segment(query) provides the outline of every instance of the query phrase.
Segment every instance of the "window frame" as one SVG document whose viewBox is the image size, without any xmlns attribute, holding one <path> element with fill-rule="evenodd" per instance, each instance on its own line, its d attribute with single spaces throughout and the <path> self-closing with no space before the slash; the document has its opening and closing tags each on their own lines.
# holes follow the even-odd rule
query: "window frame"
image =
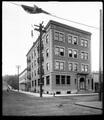
<svg viewBox="0 0 104 120">
<path fill-rule="evenodd" d="M 79 71 L 78 68 L 78 63 L 77 62 L 73 62 L 73 70 L 74 72 L 78 72 Z M 75 64 L 76 66 L 76 71 L 75 68 Z"/>
<path fill-rule="evenodd" d="M 55 50 L 53 51 L 55 51 L 55 55 L 62 57 L 66 56 L 65 55 L 65 47 L 56 45 L 54 47 Z M 63 49 L 63 55 L 61 55 L 61 50 L 59 49 Z M 57 49 L 59 51 L 56 51 L 56 47 Z"/>
<path fill-rule="evenodd" d="M 60 41 L 61 42 L 65 42 L 65 33 L 57 30 L 54 30 L 54 40 Z M 62 40 L 60 39 L 63 38 Z M 61 35 L 62 35 L 62 36 L 61 37 Z"/>
<path fill-rule="evenodd" d="M 68 43 L 71 44 L 72 44 L 73 35 L 69 34 L 68 33 Z M 70 40 L 69 38 L 70 36 L 71 38 Z M 69 43 L 69 41 L 70 41 L 70 42 Z"/>
<path fill-rule="evenodd" d="M 69 48 L 68 47 L 68 57 L 71 58 L 73 57 L 73 49 Z M 72 52 L 70 53 L 69 52 L 70 50 Z M 71 56 L 69 56 L 69 54 L 71 54 Z"/>
<path fill-rule="evenodd" d="M 46 85 L 50 85 L 50 76 L 48 76 L 50 75 L 46 76 Z"/>
<path fill-rule="evenodd" d="M 73 45 L 78 45 L 78 36 L 73 35 L 72 42 Z M 73 42 L 75 42 L 74 39 L 75 37 L 76 39 L 76 44 Z"/>
<path fill-rule="evenodd" d="M 61 75 L 61 84 L 63 85 L 67 84 L 65 82 L 65 77 L 67 77 L 65 75 Z M 63 76 L 64 78 L 64 79 L 62 78 Z"/>
<path fill-rule="evenodd" d="M 71 71 L 73 71 L 73 63 L 72 62 L 68 62 L 68 70 Z M 70 67 L 72 68 L 70 69 L 69 70 Z M 70 64 L 71 66 L 69 66 Z"/>
<path fill-rule="evenodd" d="M 47 32 L 45 39 L 46 37 L 46 44 L 50 43 L 49 42 L 49 34 Z"/>
<path fill-rule="evenodd" d="M 64 32 L 60 32 L 59 30 L 59 41 L 64 42 L 65 40 L 65 36 Z M 61 37 L 61 35 L 62 35 L 62 36 Z M 62 40 L 61 41 L 61 39 L 62 39 Z"/>
<path fill-rule="evenodd" d="M 60 41 L 59 40 L 59 31 L 55 30 L 54 31 L 54 40 Z M 57 39 L 56 40 L 56 38 L 57 38 Z"/>
<path fill-rule="evenodd" d="M 54 67 L 55 65 L 55 70 L 57 70 L 64 71 L 65 69 L 65 61 L 61 60 L 55 60 L 54 64 L 55 62 Z M 60 63 L 63 63 L 63 69 L 60 69 Z M 56 63 L 59 63 L 58 67 L 59 65 L 59 69 L 56 69 L 56 65 L 57 67 Z"/>
<path fill-rule="evenodd" d="M 85 72 L 89 72 L 89 65 L 87 64 L 82 63 L 81 66 L 81 72 Z M 84 67 L 84 71 L 82 71 L 82 64 Z M 87 71 L 85 69 L 86 65 L 87 67 Z"/>
<path fill-rule="evenodd" d="M 76 49 L 72 49 L 73 53 L 72 51 L 73 55 L 73 58 L 78 59 L 78 50 Z M 75 54 L 74 53 L 75 50 L 76 52 L 77 57 L 74 57 Z"/>
<path fill-rule="evenodd" d="M 64 62 L 60 61 L 60 63 L 59 63 L 59 68 L 60 70 L 64 70 Z M 63 65 L 61 65 L 63 63 Z M 63 69 L 60 68 L 63 68 Z M 62 67 L 63 66 L 63 67 Z"/>
<path fill-rule="evenodd" d="M 55 60 L 55 70 L 60 70 L 60 61 L 57 61 Z M 56 63 L 58 63 L 57 65 Z M 58 67 L 57 66 L 58 66 Z M 56 67 L 57 67 L 57 68 Z"/>
<path fill-rule="evenodd" d="M 46 51 L 46 56 L 48 59 L 49 55 L 49 48 L 47 48 Z"/>
<path fill-rule="evenodd" d="M 71 76 L 67 76 L 66 77 L 66 84 L 69 85 L 70 85 Z M 68 77 L 70 78 L 68 81 Z"/>
<path fill-rule="evenodd" d="M 82 54 L 80 58 L 83 60 L 89 60 L 89 53 L 86 51 L 81 51 L 81 55 L 83 52 L 83 57 L 82 59 Z M 87 59 L 85 59 L 85 54 L 87 54 Z"/>
<path fill-rule="evenodd" d="M 46 70 L 49 71 L 49 63 L 46 63 Z"/>
<path fill-rule="evenodd" d="M 60 75 L 56 75 L 55 78 L 56 76 L 56 85 L 60 85 L 61 84 L 60 81 Z M 57 77 L 59 77 L 58 80 L 59 80 L 57 84 Z"/>
<path fill-rule="evenodd" d="M 87 39 L 83 37 L 81 37 L 80 40 L 80 46 L 87 48 L 88 48 L 89 44 L 89 39 Z M 81 40 L 83 40 L 83 45 L 81 44 Z M 87 46 L 85 46 L 86 43 L 84 42 L 87 41 Z"/>
</svg>

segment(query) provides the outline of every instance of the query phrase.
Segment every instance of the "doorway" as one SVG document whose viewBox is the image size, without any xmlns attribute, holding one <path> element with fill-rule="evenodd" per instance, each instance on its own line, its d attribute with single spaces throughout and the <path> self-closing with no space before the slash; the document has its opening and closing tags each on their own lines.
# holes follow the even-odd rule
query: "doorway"
<svg viewBox="0 0 104 120">
<path fill-rule="evenodd" d="M 80 90 L 84 90 L 85 88 L 85 79 L 82 77 L 81 76 L 79 86 Z"/>
</svg>

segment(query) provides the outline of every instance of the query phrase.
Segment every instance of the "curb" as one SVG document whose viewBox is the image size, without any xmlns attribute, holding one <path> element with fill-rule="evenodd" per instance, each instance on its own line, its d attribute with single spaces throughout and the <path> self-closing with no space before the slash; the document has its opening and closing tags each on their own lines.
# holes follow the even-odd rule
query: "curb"
<svg viewBox="0 0 104 120">
<path fill-rule="evenodd" d="M 103 110 L 103 108 L 91 106 L 89 105 L 85 105 L 77 103 L 74 104 L 77 105 L 87 107 L 97 109 Z"/>
</svg>

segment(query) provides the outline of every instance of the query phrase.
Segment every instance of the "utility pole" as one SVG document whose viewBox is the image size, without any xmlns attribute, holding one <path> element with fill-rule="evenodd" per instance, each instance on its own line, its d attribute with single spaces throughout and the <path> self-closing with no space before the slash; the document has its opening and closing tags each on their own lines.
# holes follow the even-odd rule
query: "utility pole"
<svg viewBox="0 0 104 120">
<path fill-rule="evenodd" d="M 39 29 L 35 28 L 34 30 L 36 30 L 40 32 L 39 41 L 39 70 L 40 80 L 40 84 L 39 82 L 40 86 L 40 97 L 42 97 L 42 91 L 43 93 L 42 86 L 43 84 L 42 79 L 43 72 L 42 74 L 43 71 L 41 70 L 43 70 L 42 67 L 42 35 L 45 31 L 43 28 L 45 27 L 41 24 L 43 24 L 43 21 L 39 26 L 37 25 L 33 25 L 40 28 Z"/>
<path fill-rule="evenodd" d="M 19 73 L 20 65 L 15 66 L 17 67 L 18 75 L 18 92 L 19 90 Z"/>
<path fill-rule="evenodd" d="M 103 13 L 102 12 L 104 11 L 100 10 L 100 41 L 99 45 L 100 43 L 99 47 L 100 45 L 99 50 L 99 101 L 101 101 L 103 97 L 102 95 L 104 94 L 102 92 L 104 91 L 102 90 L 103 88 L 102 89 L 103 82 L 102 78 L 103 80 L 102 75 L 103 77 Z"/>
</svg>

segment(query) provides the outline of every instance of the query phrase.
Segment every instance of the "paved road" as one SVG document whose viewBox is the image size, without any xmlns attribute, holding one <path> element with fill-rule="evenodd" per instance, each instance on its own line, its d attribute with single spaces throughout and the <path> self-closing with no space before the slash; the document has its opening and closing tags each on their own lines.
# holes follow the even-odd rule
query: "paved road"
<svg viewBox="0 0 104 120">
<path fill-rule="evenodd" d="M 57 116 L 69 115 L 67 116 L 76 115 L 97 115 L 102 114 L 102 110 L 91 108 L 80 106 L 76 105 L 75 102 L 82 101 L 93 101 L 98 100 L 98 96 L 97 95 L 93 96 L 79 96 L 73 97 L 75 96 L 69 96 L 53 97 L 45 98 L 35 97 L 30 95 L 30 96 L 25 94 L 12 91 L 8 92 L 3 92 L 3 115 L 8 115 L 25 116 L 55 116 L 59 115 Z"/>
</svg>

